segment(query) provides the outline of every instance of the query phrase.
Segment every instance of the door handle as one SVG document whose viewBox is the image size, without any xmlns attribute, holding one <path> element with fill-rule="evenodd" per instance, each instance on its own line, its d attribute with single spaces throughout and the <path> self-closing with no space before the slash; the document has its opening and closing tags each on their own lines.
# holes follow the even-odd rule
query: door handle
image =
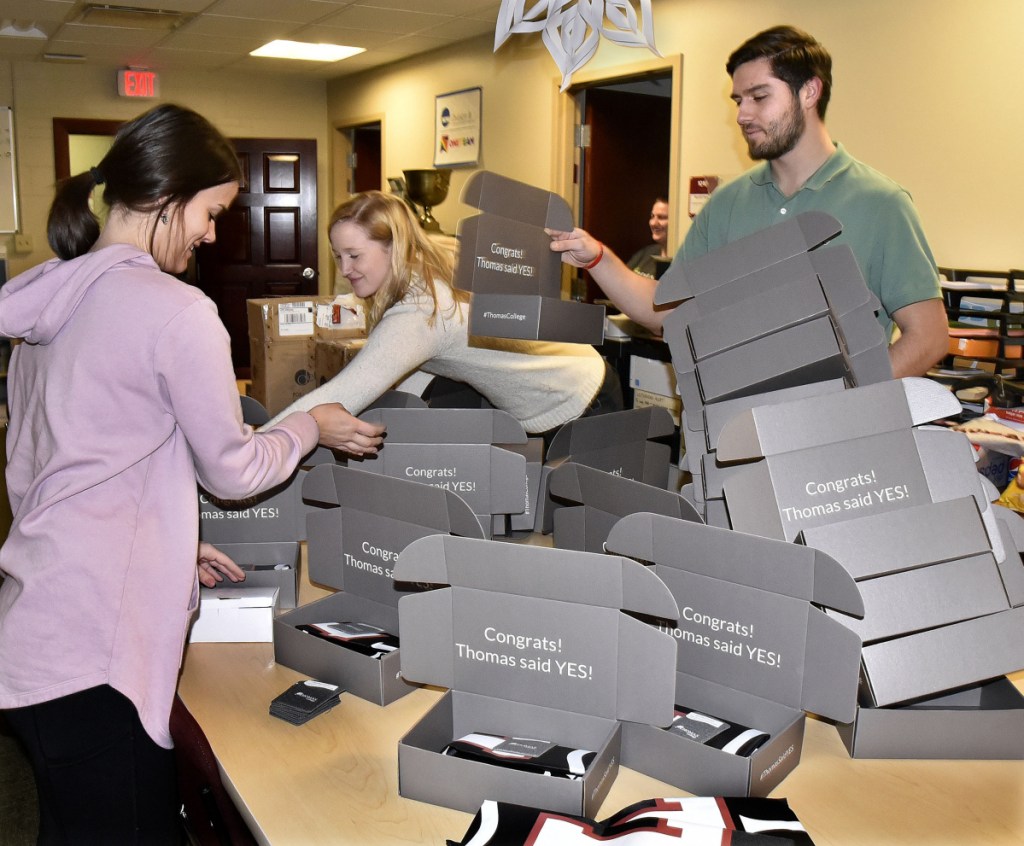
<svg viewBox="0 0 1024 846">
<path fill-rule="evenodd" d="M 314 279 L 317 275 L 315 270 L 310 267 L 305 267 L 302 271 L 302 278 L 309 280 Z"/>
</svg>

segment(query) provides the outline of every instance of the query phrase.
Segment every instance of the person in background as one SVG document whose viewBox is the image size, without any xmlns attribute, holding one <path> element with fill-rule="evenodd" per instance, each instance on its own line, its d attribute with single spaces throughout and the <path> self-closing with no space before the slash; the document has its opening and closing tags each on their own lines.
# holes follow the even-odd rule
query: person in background
<svg viewBox="0 0 1024 846">
<path fill-rule="evenodd" d="M 850 244 L 867 284 L 883 305 L 878 317 L 890 342 L 890 356 L 895 377 L 922 375 L 948 351 L 947 321 L 942 302 L 935 262 L 909 194 L 892 180 L 853 158 L 842 145 L 832 141 L 824 120 L 831 93 L 831 57 L 822 45 L 802 30 L 781 25 L 753 36 L 730 55 L 726 68 L 732 79 L 732 98 L 737 107 L 737 119 L 752 159 L 761 163 L 715 192 L 693 222 L 675 259 L 686 261 L 800 213 L 817 210 L 829 213 L 840 221 L 844 231 L 832 242 Z M 592 265 L 589 273 L 613 302 L 634 320 L 658 332 L 667 313 L 652 306 L 656 283 L 633 272 L 584 230 L 568 232 L 552 232 L 552 249 L 563 253 L 563 261 L 574 266 Z"/>
<path fill-rule="evenodd" d="M 656 277 L 655 257 L 667 257 L 668 253 L 667 245 L 669 218 L 669 206 L 666 198 L 658 196 L 653 203 L 648 223 L 651 231 L 652 243 L 635 252 L 626 265 L 630 270 L 642 276 Z"/>
<path fill-rule="evenodd" d="M 453 255 L 426 236 L 406 204 L 398 196 L 370 190 L 353 196 L 335 210 L 327 227 L 334 258 L 355 294 L 366 301 L 368 337 L 365 346 L 345 368 L 327 382 L 294 402 L 266 425 L 272 425 L 285 415 L 325 402 L 338 402 L 356 415 L 392 387 L 417 370 L 470 385 L 498 409 L 510 413 L 532 434 L 550 433 L 565 423 L 586 414 L 622 409 L 619 380 L 592 346 L 469 336 L 469 293 L 452 287 Z"/>
<path fill-rule="evenodd" d="M 354 452 L 375 453 L 382 433 L 333 405 L 293 414 L 262 435 L 243 423 L 227 333 L 206 295 L 176 279 L 197 247 L 215 240 L 215 221 L 237 195 L 241 173 L 232 145 L 202 116 L 175 105 L 160 105 L 122 126 L 100 164 L 61 183 L 50 210 L 47 235 L 57 257 L 10 280 L 0 291 L 0 334 L 24 340 L 14 348 L 8 377 L 10 417 L 7 480 L 14 521 L 0 553 L 0 710 L 29 755 L 40 796 L 40 843 L 181 843 L 169 720 L 187 628 L 198 599 L 198 585 L 244 576 L 227 556 L 198 539 L 198 484 L 225 500 L 246 498 L 285 481 L 318 440 Z M 111 210 L 103 229 L 89 207 L 90 193 L 100 184 Z"/>
</svg>

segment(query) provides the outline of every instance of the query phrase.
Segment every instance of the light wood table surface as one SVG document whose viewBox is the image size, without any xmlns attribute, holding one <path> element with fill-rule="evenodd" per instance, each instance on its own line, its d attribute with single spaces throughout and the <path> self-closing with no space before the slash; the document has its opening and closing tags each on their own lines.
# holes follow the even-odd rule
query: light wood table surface
<svg viewBox="0 0 1024 846">
<path fill-rule="evenodd" d="M 400 739 L 429 709 L 444 692 L 433 688 L 419 689 L 384 708 L 344 693 L 338 706 L 298 728 L 268 714 L 270 701 L 304 676 L 273 661 L 273 644 L 188 644 L 179 693 L 207 735 L 224 773 L 224 780 L 259 841 L 277 846 L 389 846 L 393 844 L 440 844 L 463 837 L 472 815 L 398 796 L 397 746 Z M 770 795 L 788 800 L 818 846 L 1024 846 L 1024 761 L 940 761 L 851 759 L 832 724 L 811 717 L 807 724 L 800 765 Z M 688 795 L 680 789 L 622 767 L 597 817 L 602 818 L 642 799 Z M 299 600 L 302 605 L 329 592 L 308 583 L 303 566 Z M 1024 671 L 1010 678 L 1024 692 Z"/>
</svg>

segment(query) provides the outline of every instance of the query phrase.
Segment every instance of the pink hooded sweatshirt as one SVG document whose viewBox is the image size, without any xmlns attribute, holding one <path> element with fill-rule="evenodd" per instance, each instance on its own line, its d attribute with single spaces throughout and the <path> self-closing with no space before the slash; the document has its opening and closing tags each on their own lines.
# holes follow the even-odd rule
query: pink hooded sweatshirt
<svg viewBox="0 0 1024 846">
<path fill-rule="evenodd" d="M 319 439 L 316 422 L 307 413 L 296 413 L 261 435 L 242 422 L 228 336 L 211 301 L 199 291 L 160 271 L 149 254 L 127 245 L 113 245 L 70 261 L 52 260 L 13 279 L 0 289 L 0 335 L 25 339 L 13 351 L 8 382 L 10 416 L 7 480 L 14 520 L 0 554 L 0 708 L 16 708 L 46 701 L 106 683 L 133 700 L 147 732 L 160 746 L 171 747 L 168 723 L 188 623 L 197 599 L 198 483 L 218 497 L 239 500 L 284 482 Z"/>
</svg>

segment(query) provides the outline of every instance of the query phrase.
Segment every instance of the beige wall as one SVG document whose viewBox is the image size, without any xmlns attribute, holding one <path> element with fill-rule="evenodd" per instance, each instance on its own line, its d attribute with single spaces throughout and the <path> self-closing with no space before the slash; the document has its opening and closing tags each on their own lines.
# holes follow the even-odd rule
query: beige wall
<svg viewBox="0 0 1024 846">
<path fill-rule="evenodd" d="M 0 96 L 9 92 L 14 114 L 22 231 L 32 237 L 34 248 L 31 253 L 14 253 L 12 238 L 6 238 L 11 271 L 15 274 L 52 256 L 46 241 L 45 222 L 54 187 L 52 117 L 128 120 L 154 103 L 117 97 L 115 71 L 78 65 L 64 66 L 42 63 L 0 61 Z M 325 120 L 325 83 L 302 81 L 287 76 L 254 78 L 249 75 L 222 75 L 198 71 L 161 74 L 161 99 L 180 103 L 204 114 L 228 136 L 306 138 L 317 139 L 319 172 L 318 203 L 321 220 L 329 212 L 328 174 L 328 130 Z M 320 253 L 321 278 L 330 278 L 331 262 L 326 240 L 321 238 Z M 7 90 L 2 86 L 6 78 L 11 81 Z"/>
<path fill-rule="evenodd" d="M 1024 4 L 1017 0 L 978 0 L 969 7 L 958 0 L 862 0 L 858 4 L 799 0 L 654 0 L 657 44 L 664 55 L 683 57 L 680 186 L 694 174 L 736 175 L 749 165 L 735 123 L 724 62 L 729 52 L 750 34 L 775 23 L 788 22 L 807 28 L 827 45 L 835 57 L 835 88 L 828 121 L 834 137 L 845 143 L 852 153 L 903 183 L 914 195 L 939 263 L 989 268 L 1024 267 L 1020 205 L 1024 182 L 1018 147 L 1024 132 L 1024 115 L 1013 87 L 1019 72 L 1019 38 L 1024 32 Z M 482 167 L 567 194 L 571 157 L 561 120 L 572 109 L 569 96 L 558 92 L 558 71 L 537 36 L 513 36 L 495 55 L 489 35 L 446 50 L 328 84 L 272 76 L 166 73 L 161 78 L 162 96 L 203 111 L 229 135 L 311 137 L 318 140 L 320 217 L 325 219 L 337 197 L 330 187 L 335 128 L 379 118 L 384 122 L 384 177 L 432 164 L 434 98 L 437 94 L 474 86 L 484 88 Z M 16 255 L 8 238 L 11 271 L 18 272 L 48 257 L 44 221 L 53 188 L 52 117 L 129 118 L 146 104 L 116 97 L 113 70 L 0 60 L 0 101 L 14 105 L 23 232 L 33 237 L 34 252 Z M 578 81 L 657 60 L 646 50 L 618 47 L 604 40 L 595 58 L 575 77 Z M 456 201 L 470 170 L 457 170 L 449 199 L 434 211 L 446 230 L 453 230 L 459 217 L 472 212 Z M 328 244 L 321 238 L 321 285 L 328 289 L 331 277 Z M 674 206 L 684 207 L 680 191 Z"/>
<path fill-rule="evenodd" d="M 680 176 L 683 181 L 696 174 L 736 175 L 750 165 L 736 127 L 724 63 L 730 51 L 751 34 L 776 23 L 790 23 L 808 29 L 831 50 L 834 60 L 834 93 L 827 120 L 833 135 L 856 156 L 902 183 L 913 194 L 939 264 L 998 269 L 1024 266 L 1021 204 L 1024 197 L 1024 171 L 1019 150 L 1024 133 L 1024 113 L 1014 89 L 1020 71 L 1019 42 L 1024 32 L 1024 4 L 1017 0 L 978 0 L 970 5 L 954 0 L 861 0 L 855 4 L 815 0 L 653 0 L 657 44 L 662 53 L 683 55 L 683 93 Z M 569 97 L 558 93 L 558 72 L 537 36 L 514 36 L 494 55 L 489 36 L 392 67 L 328 83 L 328 115 L 333 127 L 357 121 L 366 115 L 384 115 L 384 176 L 399 175 L 402 169 L 431 164 L 434 95 L 471 86 L 483 86 L 482 167 L 553 190 L 561 189 L 559 150 L 569 144 L 556 130 L 556 117 Z M 618 47 L 604 41 L 595 57 L 577 77 L 592 76 L 652 58 L 646 50 Z M 446 230 L 471 211 L 456 201 L 468 171 L 457 171 L 449 199 L 433 211 Z"/>
</svg>

